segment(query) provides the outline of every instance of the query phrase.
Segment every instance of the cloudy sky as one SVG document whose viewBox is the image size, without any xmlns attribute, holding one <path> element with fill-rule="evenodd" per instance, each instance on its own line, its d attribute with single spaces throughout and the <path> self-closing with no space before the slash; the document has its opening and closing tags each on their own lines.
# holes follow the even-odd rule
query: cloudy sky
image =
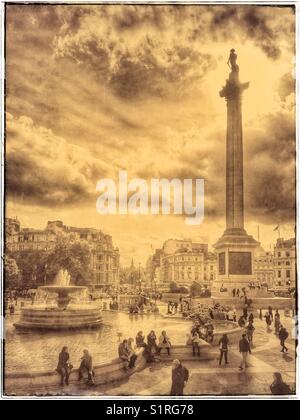
<svg viewBox="0 0 300 420">
<path fill-rule="evenodd" d="M 243 101 L 246 225 L 247 231 L 256 237 L 259 224 L 262 244 L 268 251 L 278 234 L 272 230 L 280 223 L 282 236 L 289 237 L 294 234 L 295 200 L 295 106 L 294 83 L 294 10 L 289 7 L 221 6 L 149 6 L 113 5 L 75 6 L 8 5 L 6 9 L 6 69 L 7 85 L 6 156 L 7 216 L 18 216 L 23 226 L 43 228 L 48 220 L 60 219 L 69 225 L 99 228 L 112 235 L 115 245 L 119 246 L 123 264 L 127 264 L 132 258 L 143 263 L 155 248 L 168 238 L 188 238 L 213 244 L 225 230 L 225 164 L 226 104 L 218 94 L 228 75 L 227 59 L 230 48 L 237 49 L 241 81 L 251 81 Z M 186 226 L 184 218 L 172 216 L 103 216 L 96 212 L 96 184 L 99 179 L 109 177 L 116 179 L 120 169 L 127 169 L 129 178 L 205 178 L 205 220 L 201 226 Z"/>
</svg>

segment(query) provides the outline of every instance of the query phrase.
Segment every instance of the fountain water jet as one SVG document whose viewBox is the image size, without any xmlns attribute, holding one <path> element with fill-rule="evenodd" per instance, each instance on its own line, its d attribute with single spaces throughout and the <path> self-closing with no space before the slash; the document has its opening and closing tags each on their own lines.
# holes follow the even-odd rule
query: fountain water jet
<svg viewBox="0 0 300 420">
<path fill-rule="evenodd" d="M 101 309 L 96 305 L 89 302 L 77 303 L 72 295 L 80 293 L 82 298 L 87 291 L 87 287 L 70 285 L 70 276 L 67 270 L 61 269 L 56 276 L 53 285 L 39 287 L 38 291 L 45 292 L 47 297 L 53 293 L 55 297 L 53 304 L 44 303 L 40 304 L 36 303 L 30 307 L 22 308 L 20 320 L 13 325 L 18 329 L 36 329 L 59 330 L 85 328 L 92 328 L 99 327 L 102 323 Z"/>
</svg>

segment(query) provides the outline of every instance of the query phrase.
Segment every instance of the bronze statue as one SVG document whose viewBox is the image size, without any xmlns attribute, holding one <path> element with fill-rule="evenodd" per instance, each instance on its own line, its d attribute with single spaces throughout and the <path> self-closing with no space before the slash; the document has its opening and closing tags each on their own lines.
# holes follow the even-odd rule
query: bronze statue
<svg viewBox="0 0 300 420">
<path fill-rule="evenodd" d="M 237 55 L 235 51 L 235 49 L 231 49 L 230 52 L 230 54 L 227 63 L 233 72 L 234 71 L 238 71 L 238 66 L 236 62 L 237 62 Z"/>
</svg>

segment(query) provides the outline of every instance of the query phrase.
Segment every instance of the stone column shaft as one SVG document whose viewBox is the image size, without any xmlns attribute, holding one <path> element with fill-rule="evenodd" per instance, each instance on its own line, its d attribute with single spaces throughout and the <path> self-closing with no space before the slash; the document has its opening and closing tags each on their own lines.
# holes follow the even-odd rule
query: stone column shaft
<svg viewBox="0 0 300 420">
<path fill-rule="evenodd" d="M 242 126 L 241 103 L 241 99 L 238 92 L 235 96 L 226 98 L 227 100 L 227 137 L 226 182 L 226 229 L 244 229 L 244 204 L 243 181 L 243 149 Z"/>
</svg>

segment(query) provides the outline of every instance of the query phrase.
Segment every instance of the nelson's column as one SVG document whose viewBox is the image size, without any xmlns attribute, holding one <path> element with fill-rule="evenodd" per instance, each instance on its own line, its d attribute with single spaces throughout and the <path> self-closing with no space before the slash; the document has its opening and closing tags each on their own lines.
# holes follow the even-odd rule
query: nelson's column
<svg viewBox="0 0 300 420">
<path fill-rule="evenodd" d="M 226 151 L 226 229 L 223 235 L 214 246 L 218 257 L 218 268 L 216 279 L 213 284 L 212 291 L 212 297 L 216 297 L 218 301 L 223 298 L 227 299 L 233 296 L 233 289 L 240 289 L 240 293 L 245 287 L 248 296 L 253 296 L 254 292 L 249 292 L 249 284 L 255 282 L 253 271 L 254 250 L 260 244 L 251 236 L 249 236 L 244 228 L 244 202 L 243 179 L 243 144 L 242 121 L 242 112 L 241 101 L 243 91 L 248 88 L 249 83 L 240 83 L 239 78 L 239 67 L 236 62 L 238 57 L 232 48 L 228 62 L 231 68 L 231 71 L 225 85 L 220 92 L 220 96 L 226 100 L 227 106 L 227 128 Z"/>
</svg>

